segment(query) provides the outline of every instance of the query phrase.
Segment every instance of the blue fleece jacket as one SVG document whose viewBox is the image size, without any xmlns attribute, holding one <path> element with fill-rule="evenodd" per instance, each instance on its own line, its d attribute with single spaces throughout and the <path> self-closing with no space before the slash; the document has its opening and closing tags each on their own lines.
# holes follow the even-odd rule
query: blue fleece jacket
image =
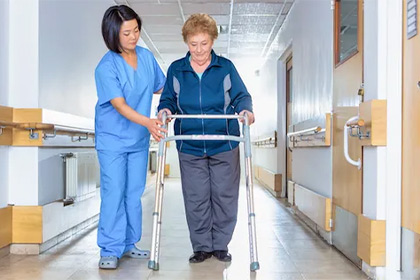
<svg viewBox="0 0 420 280">
<path fill-rule="evenodd" d="M 232 62 L 225 58 L 218 56 L 212 51 L 212 57 L 211 62 L 200 78 L 191 67 L 190 62 L 190 53 L 187 53 L 186 57 L 173 62 L 168 69 L 167 80 L 162 93 L 158 110 L 166 108 L 170 110 L 173 114 L 225 114 L 229 115 L 239 113 L 243 110 L 247 110 L 252 112 L 252 99 Z M 230 135 L 239 136 L 240 132 L 238 122 L 235 118 L 230 120 L 220 119 L 176 119 L 174 127 L 175 135 L 180 135 L 203 134 Z M 238 142 L 234 141 L 177 141 L 177 149 L 181 152 L 198 156 L 209 155 L 209 156 L 231 150 L 238 146 Z"/>
</svg>

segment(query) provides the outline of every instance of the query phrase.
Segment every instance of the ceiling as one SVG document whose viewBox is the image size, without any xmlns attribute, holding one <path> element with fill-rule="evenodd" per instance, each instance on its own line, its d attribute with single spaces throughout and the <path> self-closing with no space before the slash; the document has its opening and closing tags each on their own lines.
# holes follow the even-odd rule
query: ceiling
<svg viewBox="0 0 420 280">
<path fill-rule="evenodd" d="M 248 0 L 133 0 L 114 0 L 119 4 L 127 4 L 139 14 L 143 22 L 142 33 L 142 39 L 153 53 L 163 68 L 168 68 L 172 61 L 184 56 L 187 51 L 187 47 L 183 41 L 181 33 L 183 23 L 192 13 L 206 13 L 211 15 L 216 21 L 220 29 L 220 34 L 214 45 L 214 49 L 217 54 L 236 60 L 245 57 L 264 58 L 269 51 L 275 39 L 293 4 L 293 0 L 268 0 L 262 1 Z"/>
</svg>

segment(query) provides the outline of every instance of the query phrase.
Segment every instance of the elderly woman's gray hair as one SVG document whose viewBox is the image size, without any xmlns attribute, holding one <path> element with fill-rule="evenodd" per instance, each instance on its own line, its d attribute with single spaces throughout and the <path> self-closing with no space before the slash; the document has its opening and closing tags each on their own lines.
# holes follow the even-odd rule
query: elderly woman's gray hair
<svg viewBox="0 0 420 280">
<path fill-rule="evenodd" d="M 208 34 L 213 41 L 217 39 L 218 35 L 218 30 L 216 22 L 212 17 L 207 14 L 202 13 L 198 13 L 190 16 L 183 26 L 182 30 L 182 34 L 184 42 L 187 42 L 189 36 L 199 34 L 201 33 Z"/>
</svg>

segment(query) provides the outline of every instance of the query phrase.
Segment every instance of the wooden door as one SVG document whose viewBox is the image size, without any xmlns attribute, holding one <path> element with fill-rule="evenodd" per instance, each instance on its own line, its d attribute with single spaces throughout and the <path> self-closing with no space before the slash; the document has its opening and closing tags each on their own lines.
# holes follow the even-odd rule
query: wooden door
<svg viewBox="0 0 420 280">
<path fill-rule="evenodd" d="M 402 226 L 407 229 L 420 235 L 420 206 L 419 202 L 420 194 L 420 181 L 418 173 L 420 169 L 420 35 L 408 32 L 407 31 L 407 0 L 404 0 L 403 57 L 403 91 L 402 110 L 402 168 Z M 417 22 L 416 26 L 418 27 L 420 18 L 417 11 Z"/>
<path fill-rule="evenodd" d="M 346 121 L 351 117 L 357 115 L 360 99 L 358 92 L 363 82 L 363 0 L 335 0 L 335 33 L 334 40 L 335 66 L 333 76 L 333 190 L 333 215 L 334 219 L 332 236 L 334 245 L 357 265 L 361 267 L 361 261 L 357 255 L 357 219 L 362 210 L 362 171 L 347 162 L 343 152 L 343 128 Z M 349 154 L 354 159 L 361 158 L 362 152 L 358 139 L 351 137 L 349 141 Z"/>
<path fill-rule="evenodd" d="M 420 206 L 419 202 L 420 192 L 420 181 L 418 173 L 420 169 L 420 37 L 419 22 L 420 20 L 418 7 L 419 1 L 407 0 L 403 0 L 403 53 L 402 86 L 402 202 L 402 249 L 401 260 L 403 276 L 404 279 L 420 279 Z"/>
</svg>

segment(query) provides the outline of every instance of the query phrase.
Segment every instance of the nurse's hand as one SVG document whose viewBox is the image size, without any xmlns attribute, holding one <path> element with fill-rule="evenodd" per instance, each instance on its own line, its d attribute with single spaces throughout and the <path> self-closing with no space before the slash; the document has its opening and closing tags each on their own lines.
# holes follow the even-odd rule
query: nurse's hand
<svg viewBox="0 0 420 280">
<path fill-rule="evenodd" d="M 160 126 L 164 125 L 163 124 L 160 120 L 156 119 L 148 119 L 146 125 L 145 125 L 146 127 L 149 131 L 154 139 L 158 142 L 160 141 L 160 139 L 164 138 L 164 135 L 161 133 L 165 133 L 168 131 Z"/>
<path fill-rule="evenodd" d="M 163 109 L 161 109 L 158 113 L 157 119 L 158 118 L 161 122 L 162 120 L 162 116 L 163 112 L 166 112 L 167 115 L 171 115 L 172 113 L 169 109 L 165 108 Z M 171 121 L 171 118 L 167 118 L 166 121 L 167 123 Z"/>
<path fill-rule="evenodd" d="M 247 110 L 244 110 L 240 112 L 239 115 L 242 116 L 246 113 L 247 113 L 249 122 L 249 125 L 253 124 L 255 120 L 254 114 L 251 112 Z M 240 122 L 244 123 L 244 119 L 240 119 Z"/>
</svg>

